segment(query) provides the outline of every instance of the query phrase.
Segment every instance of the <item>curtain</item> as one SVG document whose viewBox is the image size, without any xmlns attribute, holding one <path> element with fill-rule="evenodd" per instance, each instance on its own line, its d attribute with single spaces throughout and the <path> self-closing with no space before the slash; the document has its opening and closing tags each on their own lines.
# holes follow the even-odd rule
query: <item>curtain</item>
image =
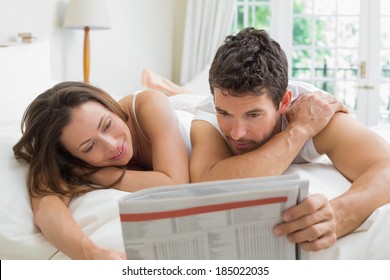
<svg viewBox="0 0 390 280">
<path fill-rule="evenodd" d="M 211 63 L 217 49 L 224 39 L 229 33 L 235 4 L 236 0 L 188 0 L 187 6 L 184 33 L 182 58 L 181 63 L 180 84 L 185 84 L 203 70 L 207 65 Z"/>
</svg>

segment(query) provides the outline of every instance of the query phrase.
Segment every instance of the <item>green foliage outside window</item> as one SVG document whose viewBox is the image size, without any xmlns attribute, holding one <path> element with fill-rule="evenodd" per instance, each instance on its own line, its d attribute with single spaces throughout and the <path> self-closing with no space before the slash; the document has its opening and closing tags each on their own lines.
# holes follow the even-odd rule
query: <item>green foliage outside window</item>
<svg viewBox="0 0 390 280">
<path fill-rule="evenodd" d="M 258 29 L 264 29 L 269 31 L 270 25 L 270 19 L 271 13 L 270 15 L 269 0 L 264 1 L 254 0 L 255 1 L 246 0 L 237 1 L 237 8 L 236 13 L 234 16 L 231 32 L 233 34 L 237 33 L 237 32 L 246 27 L 254 27 Z"/>
</svg>

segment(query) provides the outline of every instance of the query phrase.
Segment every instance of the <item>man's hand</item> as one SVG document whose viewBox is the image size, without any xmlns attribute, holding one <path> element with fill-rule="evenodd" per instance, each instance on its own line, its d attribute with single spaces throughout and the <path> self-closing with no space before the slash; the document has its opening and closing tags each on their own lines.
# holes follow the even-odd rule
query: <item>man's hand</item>
<svg viewBox="0 0 390 280">
<path fill-rule="evenodd" d="M 287 210 L 282 214 L 283 221 L 284 222 L 274 227 L 274 234 L 277 236 L 286 235 L 289 241 L 295 243 L 300 243 L 302 248 L 307 251 L 316 251 L 330 247 L 335 243 L 337 238 L 336 231 L 336 224 L 335 215 L 330 203 L 326 197 L 320 194 L 316 194 L 308 197 L 299 204 Z"/>
<path fill-rule="evenodd" d="M 321 92 L 310 93 L 300 94 L 296 100 L 291 105 L 286 115 L 290 125 L 295 125 L 300 126 L 307 130 L 310 137 L 313 137 L 325 128 L 325 127 L 336 112 L 341 112 L 348 113 L 348 110 L 345 105 L 340 102 L 332 95 Z"/>
</svg>

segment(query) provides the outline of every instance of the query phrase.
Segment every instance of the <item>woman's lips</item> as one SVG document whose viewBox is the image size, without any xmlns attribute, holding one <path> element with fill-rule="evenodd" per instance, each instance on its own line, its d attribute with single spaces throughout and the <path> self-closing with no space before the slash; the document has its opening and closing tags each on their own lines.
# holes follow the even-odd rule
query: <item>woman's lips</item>
<svg viewBox="0 0 390 280">
<path fill-rule="evenodd" d="M 120 160 L 124 155 L 126 150 L 125 147 L 124 143 L 121 144 L 123 145 L 121 145 L 119 150 L 116 155 L 113 155 L 115 156 L 110 159 L 114 160 Z"/>
</svg>

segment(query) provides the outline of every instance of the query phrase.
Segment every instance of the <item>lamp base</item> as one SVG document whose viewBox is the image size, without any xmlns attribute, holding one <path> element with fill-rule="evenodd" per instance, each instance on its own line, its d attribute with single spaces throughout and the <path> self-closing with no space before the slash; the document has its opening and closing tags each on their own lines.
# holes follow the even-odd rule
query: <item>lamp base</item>
<svg viewBox="0 0 390 280">
<path fill-rule="evenodd" d="M 85 31 L 84 40 L 84 62 L 83 60 L 84 66 L 84 81 L 85 83 L 89 83 L 90 62 L 90 51 L 89 36 L 89 32 L 90 28 L 88 27 L 84 27 L 84 33 Z"/>
</svg>

